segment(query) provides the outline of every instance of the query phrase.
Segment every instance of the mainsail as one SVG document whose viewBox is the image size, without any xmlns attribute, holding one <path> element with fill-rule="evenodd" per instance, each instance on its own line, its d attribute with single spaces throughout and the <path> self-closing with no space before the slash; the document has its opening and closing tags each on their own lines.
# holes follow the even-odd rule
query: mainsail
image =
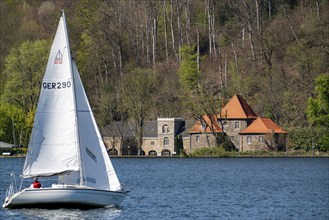
<svg viewBox="0 0 329 220">
<path fill-rule="evenodd" d="M 70 184 L 81 184 L 90 187 L 100 189 L 116 191 L 121 190 L 121 187 L 108 155 L 95 121 L 75 63 L 71 58 L 65 18 L 63 13 L 52 45 L 46 71 L 43 80 L 33 129 L 23 170 L 23 177 L 62 175 L 60 179 L 63 183 Z"/>
</svg>

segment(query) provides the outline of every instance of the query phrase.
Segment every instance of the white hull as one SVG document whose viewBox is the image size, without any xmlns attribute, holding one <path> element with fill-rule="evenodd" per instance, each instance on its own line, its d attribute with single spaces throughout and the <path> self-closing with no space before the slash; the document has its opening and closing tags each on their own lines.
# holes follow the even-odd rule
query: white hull
<svg viewBox="0 0 329 220">
<path fill-rule="evenodd" d="M 4 208 L 73 208 L 86 209 L 102 207 L 113 205 L 114 206 L 119 206 L 122 202 L 127 192 L 125 191 L 116 192 L 116 191 L 99 190 L 90 188 L 83 188 L 72 186 L 73 187 L 59 188 L 48 188 L 32 189 L 28 188 L 21 191 L 11 196 L 6 198 L 5 202 L 3 205 Z"/>
</svg>

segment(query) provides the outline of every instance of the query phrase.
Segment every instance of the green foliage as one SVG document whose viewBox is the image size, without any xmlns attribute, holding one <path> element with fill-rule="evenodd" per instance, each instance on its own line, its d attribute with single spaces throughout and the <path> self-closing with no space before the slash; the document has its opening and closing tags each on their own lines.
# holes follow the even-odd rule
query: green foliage
<svg viewBox="0 0 329 220">
<path fill-rule="evenodd" d="M 233 152 L 229 152 L 225 151 L 225 149 L 221 147 L 206 147 L 204 148 L 200 148 L 193 151 L 189 156 L 192 157 L 232 157 L 236 154 L 232 151 Z"/>
<path fill-rule="evenodd" d="M 8 104 L 0 102 L 0 140 L 6 142 L 14 144 L 14 140 L 13 131 L 15 132 L 16 139 L 19 135 L 19 131 L 20 133 L 21 128 L 25 127 L 25 113 L 19 108 L 15 106 Z M 22 143 L 25 147 L 27 142 L 23 140 L 23 143 Z"/>
<path fill-rule="evenodd" d="M 182 46 L 179 52 L 181 60 L 181 62 L 180 66 L 178 70 L 180 81 L 184 88 L 191 91 L 195 91 L 197 90 L 200 78 L 200 73 L 197 67 L 197 62 L 196 57 L 197 59 L 197 54 L 195 51 L 194 47 L 186 46 Z"/>
<path fill-rule="evenodd" d="M 308 102 L 307 111 L 306 109 L 308 119 L 311 123 L 320 126 L 324 126 L 328 128 L 329 128 L 329 74 L 324 74 L 319 76 L 318 76 L 315 81 L 315 89 L 316 97 L 314 98 L 309 98 Z"/>
<path fill-rule="evenodd" d="M 302 150 L 309 151 L 313 150 L 329 151 L 329 144 L 328 140 L 329 134 L 329 129 L 324 127 L 293 127 L 289 129 L 288 130 L 289 134 L 288 135 L 288 148 L 294 150 Z"/>
<path fill-rule="evenodd" d="M 34 42 L 26 41 L 17 48 L 12 49 L 9 54 L 6 58 L 5 70 L 4 71 L 7 76 L 7 79 L 4 92 L 1 98 L 5 102 L 15 105 L 22 108 L 27 112 L 33 111 L 35 109 L 41 85 L 42 77 L 43 73 L 45 69 L 48 55 L 49 47 L 49 42 L 45 40 L 38 40 Z"/>
</svg>

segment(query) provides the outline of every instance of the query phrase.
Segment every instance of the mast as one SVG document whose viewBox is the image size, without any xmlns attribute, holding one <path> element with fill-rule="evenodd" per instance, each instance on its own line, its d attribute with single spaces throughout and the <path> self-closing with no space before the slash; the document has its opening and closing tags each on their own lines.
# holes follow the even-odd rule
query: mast
<svg viewBox="0 0 329 220">
<path fill-rule="evenodd" d="M 65 37 L 66 37 L 68 53 L 70 70 L 70 74 L 72 78 L 72 88 L 74 96 L 75 117 L 76 138 L 77 143 L 76 148 L 79 165 L 80 185 L 84 185 L 83 174 L 83 166 L 81 154 L 80 141 L 79 127 L 78 124 L 79 122 L 78 118 L 77 105 L 76 99 L 77 101 L 76 95 L 76 91 L 74 81 L 75 81 L 73 71 L 73 67 L 72 63 L 73 59 L 71 55 L 71 52 L 69 42 L 68 33 L 66 24 L 66 20 L 64 11 L 62 8 L 62 14 L 65 31 Z"/>
</svg>

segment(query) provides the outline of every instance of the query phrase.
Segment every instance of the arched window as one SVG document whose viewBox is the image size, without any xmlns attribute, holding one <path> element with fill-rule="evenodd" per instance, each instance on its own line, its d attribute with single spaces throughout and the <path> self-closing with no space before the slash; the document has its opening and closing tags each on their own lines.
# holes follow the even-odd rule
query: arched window
<svg viewBox="0 0 329 220">
<path fill-rule="evenodd" d="M 149 156 L 157 156 L 157 152 L 153 150 L 149 151 Z"/>
<path fill-rule="evenodd" d="M 170 138 L 166 137 L 164 139 L 164 146 L 168 146 L 169 144 L 169 139 Z"/>
<path fill-rule="evenodd" d="M 166 124 L 162 126 L 162 133 L 167 133 L 168 131 L 167 130 L 169 129 L 167 124 Z"/>
<path fill-rule="evenodd" d="M 170 151 L 166 149 L 167 150 L 163 150 L 161 153 L 162 156 L 170 156 L 171 154 L 171 152 Z"/>
</svg>

